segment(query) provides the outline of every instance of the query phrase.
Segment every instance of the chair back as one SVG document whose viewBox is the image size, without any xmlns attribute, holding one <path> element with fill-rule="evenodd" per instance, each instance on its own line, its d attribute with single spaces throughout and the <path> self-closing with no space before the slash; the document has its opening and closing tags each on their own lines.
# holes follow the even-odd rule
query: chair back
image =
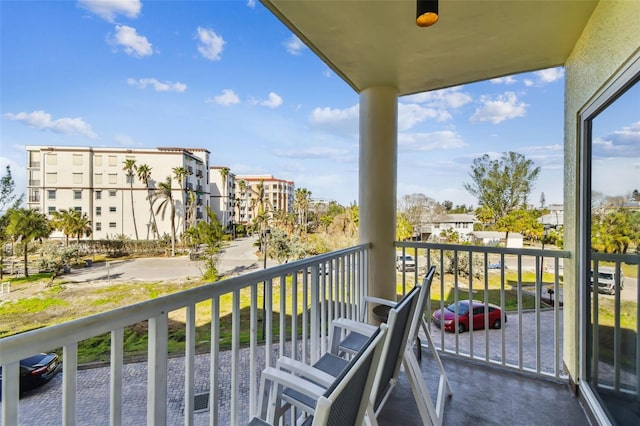
<svg viewBox="0 0 640 426">
<path fill-rule="evenodd" d="M 421 286 L 416 286 L 410 292 L 406 294 L 396 306 L 389 311 L 389 315 L 387 323 L 388 327 L 388 336 L 384 344 L 382 355 L 375 382 L 373 392 L 375 392 L 374 409 L 376 411 L 384 399 L 388 389 L 394 386 L 399 373 L 408 339 L 410 326 L 418 300 L 420 293 Z"/>
<path fill-rule="evenodd" d="M 360 352 L 355 356 L 318 401 L 312 423 L 314 425 L 324 425 L 349 426 L 363 424 L 366 409 L 372 389 L 376 371 L 378 367 L 383 346 L 383 342 L 387 340 L 384 336 L 389 336 L 386 324 L 382 324 L 371 337 Z"/>
<path fill-rule="evenodd" d="M 427 300 L 430 294 L 430 289 L 436 269 L 436 265 L 432 265 L 427 272 L 423 281 L 419 297 L 416 306 L 409 333 L 409 341 L 412 342 L 416 340 L 423 318 Z"/>
</svg>

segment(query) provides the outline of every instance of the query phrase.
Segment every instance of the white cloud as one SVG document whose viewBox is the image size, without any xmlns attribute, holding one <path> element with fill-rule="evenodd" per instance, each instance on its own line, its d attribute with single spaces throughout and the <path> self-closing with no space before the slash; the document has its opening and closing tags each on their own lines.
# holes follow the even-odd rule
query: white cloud
<svg viewBox="0 0 640 426">
<path fill-rule="evenodd" d="M 255 4 L 256 4 L 255 0 L 248 0 L 247 2 L 247 6 L 251 8 L 255 8 Z"/>
<path fill-rule="evenodd" d="M 200 27 L 196 28 L 198 33 L 197 38 L 199 42 L 198 50 L 204 58 L 213 61 L 221 60 L 221 53 L 222 53 L 224 44 L 226 43 L 222 37 L 218 35 L 212 30 Z"/>
<path fill-rule="evenodd" d="M 29 113 L 22 112 L 17 114 L 8 113 L 3 116 L 9 120 L 21 122 L 31 127 L 41 130 L 49 130 L 60 134 L 82 136 L 94 139 L 98 136 L 92 129 L 90 125 L 85 122 L 82 118 L 68 118 L 68 117 L 52 120 L 51 114 L 45 112 L 40 110 Z"/>
<path fill-rule="evenodd" d="M 398 136 L 399 151 L 428 151 L 438 149 L 455 149 L 467 146 L 460 135 L 453 131 L 435 131 L 437 132 L 425 133 L 400 133 Z"/>
<path fill-rule="evenodd" d="M 518 80 L 516 79 L 512 76 L 504 76 L 506 77 L 494 78 L 489 81 L 493 84 L 504 84 L 509 85 L 517 83 Z"/>
<path fill-rule="evenodd" d="M 120 146 L 127 147 L 140 146 L 140 144 L 136 143 L 133 138 L 127 135 L 121 134 L 116 134 L 114 137 L 114 141 Z"/>
<path fill-rule="evenodd" d="M 524 82 L 525 86 L 529 87 L 534 85 L 535 84 L 533 80 L 529 79 L 525 79 Z"/>
<path fill-rule="evenodd" d="M 398 103 L 398 130 L 403 131 L 408 130 L 417 124 L 427 119 L 434 119 L 440 122 L 446 121 L 452 118 L 450 114 L 446 111 L 423 107 L 417 104 L 410 104 Z"/>
<path fill-rule="evenodd" d="M 110 41 L 111 43 L 122 47 L 124 52 L 132 56 L 140 58 L 145 56 L 149 56 L 153 54 L 152 44 L 148 41 L 146 37 L 137 34 L 137 32 L 135 28 L 124 25 L 116 25 L 116 34 Z"/>
<path fill-rule="evenodd" d="M 238 104 L 240 102 L 240 98 L 236 95 L 234 91 L 230 89 L 224 89 L 221 95 L 216 96 L 212 99 L 211 99 L 206 102 L 212 102 L 217 104 L 226 106 L 234 104 Z"/>
<path fill-rule="evenodd" d="M 142 4 L 140 0 L 78 0 L 78 5 L 83 8 L 99 16 L 105 20 L 112 23 L 115 21 L 116 16 L 121 15 L 133 19 L 138 17 L 142 8 Z"/>
<path fill-rule="evenodd" d="M 564 69 L 560 67 L 555 67 L 557 68 L 552 68 L 534 72 L 534 73 L 538 78 L 539 82 L 544 83 L 550 83 L 558 80 L 564 78 Z"/>
<path fill-rule="evenodd" d="M 640 121 L 624 127 L 620 130 L 613 131 L 609 134 L 598 138 L 593 138 L 593 152 L 594 156 L 611 158 L 616 157 L 636 157 L 640 156 Z"/>
<path fill-rule="evenodd" d="M 473 99 L 471 95 L 462 91 L 464 86 L 458 86 L 456 87 L 421 93 L 400 98 L 408 103 L 417 103 L 434 108 L 459 108 L 471 102 Z"/>
<path fill-rule="evenodd" d="M 177 82 L 173 83 L 168 81 L 162 82 L 154 78 L 147 78 L 137 79 L 129 78 L 127 81 L 128 84 L 139 88 L 144 89 L 148 86 L 153 87 L 155 91 L 160 92 L 177 92 L 181 93 L 187 90 L 187 85 L 183 83 Z"/>
<path fill-rule="evenodd" d="M 471 122 L 481 122 L 488 121 L 494 124 L 497 124 L 505 120 L 525 116 L 526 112 L 527 104 L 523 102 L 519 102 L 514 92 L 507 92 L 494 98 L 487 96 L 481 97 L 480 101 L 483 105 L 477 109 L 471 118 Z"/>
<path fill-rule="evenodd" d="M 358 134 L 359 122 L 359 105 L 355 105 L 345 109 L 333 109 L 328 107 L 322 108 L 315 108 L 312 112 L 309 118 L 310 125 L 315 128 L 334 134 L 343 136 L 354 137 Z"/>
<path fill-rule="evenodd" d="M 298 37 L 292 34 L 291 37 L 283 43 L 286 48 L 287 52 L 293 55 L 300 55 L 305 47 L 306 47 Z"/>
<path fill-rule="evenodd" d="M 326 159 L 339 162 L 350 162 L 355 161 L 356 157 L 355 154 L 346 149 L 319 146 L 300 149 L 298 148 L 290 150 L 277 149 L 273 151 L 274 154 L 281 157 L 299 159 Z"/>
<path fill-rule="evenodd" d="M 273 92 L 269 92 L 268 99 L 261 102 L 260 101 L 260 105 L 268 107 L 273 109 L 279 107 L 282 103 L 283 101 L 281 97 L 277 94 Z"/>
</svg>

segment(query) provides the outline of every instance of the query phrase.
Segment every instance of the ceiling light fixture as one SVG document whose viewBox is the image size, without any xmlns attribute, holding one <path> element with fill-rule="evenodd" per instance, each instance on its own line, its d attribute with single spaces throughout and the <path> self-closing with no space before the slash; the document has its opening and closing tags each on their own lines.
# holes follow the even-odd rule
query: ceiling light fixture
<svg viewBox="0 0 640 426">
<path fill-rule="evenodd" d="M 417 0 L 416 19 L 416 24 L 420 27 L 426 27 L 430 26 L 434 24 L 438 21 L 438 0 Z"/>
</svg>

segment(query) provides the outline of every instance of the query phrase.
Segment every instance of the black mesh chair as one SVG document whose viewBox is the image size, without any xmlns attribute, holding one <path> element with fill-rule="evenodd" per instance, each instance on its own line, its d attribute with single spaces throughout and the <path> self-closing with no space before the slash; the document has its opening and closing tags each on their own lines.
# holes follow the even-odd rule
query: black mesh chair
<svg viewBox="0 0 640 426">
<path fill-rule="evenodd" d="M 278 420 L 280 401 L 277 397 L 278 389 L 286 388 L 293 389 L 300 394 L 315 401 L 311 415 L 307 416 L 302 424 L 307 425 L 339 425 L 349 426 L 363 424 L 376 371 L 380 358 L 387 331 L 386 325 L 382 325 L 371 337 L 362 349 L 332 381 L 328 387 L 323 387 L 306 379 L 273 367 L 267 367 L 262 373 L 260 394 L 261 398 L 258 413 L 259 417 L 254 417 L 248 425 L 257 426 L 268 424 L 277 424 Z M 267 400 L 268 406 L 264 407 Z"/>
</svg>

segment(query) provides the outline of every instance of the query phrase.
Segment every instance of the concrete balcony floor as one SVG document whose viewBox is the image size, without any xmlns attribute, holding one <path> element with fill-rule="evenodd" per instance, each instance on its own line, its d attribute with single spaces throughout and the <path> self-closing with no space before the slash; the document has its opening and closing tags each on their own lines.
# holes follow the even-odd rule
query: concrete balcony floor
<svg viewBox="0 0 640 426">
<path fill-rule="evenodd" d="M 580 401 L 570 390 L 567 384 L 550 379 L 538 378 L 496 366 L 492 366 L 453 356 L 443 355 L 442 360 L 453 391 L 453 396 L 446 399 L 443 425 L 577 425 L 589 425 L 590 422 Z M 418 425 L 422 423 L 406 376 L 401 372 L 399 383 L 386 403 L 378 419 L 380 425 Z M 435 405 L 437 382 L 437 366 L 425 349 L 421 364 L 424 377 Z"/>
</svg>

